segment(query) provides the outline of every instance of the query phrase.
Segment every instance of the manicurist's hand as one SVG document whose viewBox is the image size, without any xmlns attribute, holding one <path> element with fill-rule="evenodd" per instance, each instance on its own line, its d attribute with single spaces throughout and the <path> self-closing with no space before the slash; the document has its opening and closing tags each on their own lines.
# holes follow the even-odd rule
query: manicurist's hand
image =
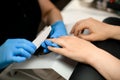
<svg viewBox="0 0 120 80">
<path fill-rule="evenodd" d="M 62 36 L 66 36 L 67 35 L 67 31 L 63 21 L 60 20 L 51 25 L 52 29 L 49 36 L 51 38 L 57 38 Z M 50 41 L 46 40 L 40 45 L 44 48 L 43 52 L 46 53 L 50 52 L 47 47 L 52 45 L 56 45 L 54 46 L 58 47 L 60 46 L 56 46 L 58 45 L 54 43 L 54 44 Z"/>
<path fill-rule="evenodd" d="M 25 60 L 30 58 L 33 53 L 35 52 L 36 48 L 36 46 L 31 42 L 25 39 L 9 39 L 4 42 L 6 43 L 3 43 L 0 47 L 0 69 L 7 67 L 8 65 L 14 62 L 19 62 L 17 63 L 21 62 L 25 61 Z"/>
</svg>

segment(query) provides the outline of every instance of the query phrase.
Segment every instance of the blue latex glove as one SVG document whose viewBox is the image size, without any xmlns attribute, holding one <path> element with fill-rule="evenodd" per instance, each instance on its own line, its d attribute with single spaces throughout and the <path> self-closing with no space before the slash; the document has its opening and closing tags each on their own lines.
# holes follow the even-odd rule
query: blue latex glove
<svg viewBox="0 0 120 80">
<path fill-rule="evenodd" d="M 49 40 L 45 40 L 43 44 L 42 42 L 42 46 L 44 47 L 43 52 L 46 53 L 50 52 L 47 47 L 48 46 L 57 47 L 55 48 L 60 47 L 58 45 L 54 43 Z"/>
<path fill-rule="evenodd" d="M 6 67 L 10 64 L 14 62 L 22 62 L 31 57 L 31 55 L 35 52 L 36 48 L 36 46 L 31 42 L 25 39 L 7 39 L 9 40 L 5 40 L 7 41 L 1 45 L 0 48 L 0 69 L 2 69 Z"/>
<path fill-rule="evenodd" d="M 61 21 L 58 21 L 51 25 L 52 29 L 49 36 L 51 38 L 58 38 L 58 37 L 67 35 L 67 31 L 63 22 L 64 21 L 59 20 Z M 57 46 L 55 47 L 59 47 L 57 44 L 53 43 L 52 42 L 47 40 L 48 41 L 45 40 L 41 45 L 44 49 L 44 51 L 42 52 L 46 53 L 50 52 L 47 47 L 48 46 L 54 45 L 54 47 Z"/>
</svg>

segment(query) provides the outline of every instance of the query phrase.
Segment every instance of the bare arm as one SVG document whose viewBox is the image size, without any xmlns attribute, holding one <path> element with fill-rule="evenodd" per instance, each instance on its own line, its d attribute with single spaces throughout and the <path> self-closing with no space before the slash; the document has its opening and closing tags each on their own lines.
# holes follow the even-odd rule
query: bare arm
<svg viewBox="0 0 120 80">
<path fill-rule="evenodd" d="M 120 60 L 116 58 L 109 53 L 100 49 L 99 49 L 97 53 L 91 56 L 91 59 L 88 60 L 88 63 L 92 66 L 101 74 L 108 80 L 120 80 Z"/>
<path fill-rule="evenodd" d="M 74 36 L 65 36 L 67 37 L 63 37 L 55 39 L 51 39 L 51 41 L 56 43 L 61 46 L 61 48 L 49 47 L 47 48 L 50 50 L 57 53 L 65 56 L 74 60 L 84 63 L 91 65 L 93 67 L 102 75 L 108 80 L 120 80 L 120 60 L 116 58 L 109 53 L 97 47 L 91 43 L 83 39 L 78 38 Z"/>
<path fill-rule="evenodd" d="M 46 23 L 44 24 L 50 25 L 48 24 L 53 24 L 55 22 L 59 20 L 62 20 L 62 17 L 59 10 L 54 6 L 50 0 L 38 0 L 38 2 L 39 2 L 42 14 L 42 20 Z"/>
<path fill-rule="evenodd" d="M 62 20 L 62 17 L 60 11 L 54 6 L 50 0 L 38 0 L 41 10 L 42 14 L 42 19 L 46 26 L 47 25 L 51 25 L 52 30 L 51 31 L 49 35 L 49 38 L 57 38 L 58 37 L 67 35 L 67 31 L 64 23 Z M 43 51 L 44 53 L 48 53 L 49 51 L 47 48 L 48 45 L 52 45 L 52 43 L 46 43 L 46 39 L 41 45 L 42 46 L 44 50 Z"/>
</svg>

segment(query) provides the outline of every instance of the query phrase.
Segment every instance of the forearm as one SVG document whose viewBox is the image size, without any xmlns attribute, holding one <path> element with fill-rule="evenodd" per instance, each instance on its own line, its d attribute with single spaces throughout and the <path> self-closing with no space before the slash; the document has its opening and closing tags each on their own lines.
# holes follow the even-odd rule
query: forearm
<svg viewBox="0 0 120 80">
<path fill-rule="evenodd" d="M 42 15 L 42 19 L 44 23 L 48 25 L 52 24 L 57 21 L 60 20 L 62 20 L 62 17 L 60 11 L 55 7 L 57 6 L 53 6 L 55 5 L 49 0 L 38 0 L 38 2 L 40 6 Z"/>
<path fill-rule="evenodd" d="M 88 61 L 88 65 L 89 64 L 92 66 L 102 75 L 108 80 L 120 80 L 120 60 L 116 58 L 110 54 L 100 49 L 101 50 L 96 51 L 98 52 L 93 55 L 92 54 Z"/>
<path fill-rule="evenodd" d="M 59 20 L 62 20 L 62 17 L 59 10 L 54 8 L 54 9 L 51 10 L 48 14 L 45 19 L 44 18 L 45 23 L 49 24 L 53 24 L 55 22 Z"/>
</svg>

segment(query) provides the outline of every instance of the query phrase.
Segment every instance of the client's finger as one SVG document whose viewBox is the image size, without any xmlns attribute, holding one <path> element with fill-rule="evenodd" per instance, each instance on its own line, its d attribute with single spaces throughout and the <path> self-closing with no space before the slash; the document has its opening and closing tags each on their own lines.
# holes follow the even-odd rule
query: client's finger
<svg viewBox="0 0 120 80">
<path fill-rule="evenodd" d="M 68 53 L 67 50 L 66 50 L 63 48 L 59 48 L 48 46 L 48 48 L 49 50 L 54 52 L 65 56 L 66 54 L 64 53 Z"/>
<path fill-rule="evenodd" d="M 55 38 L 53 39 L 48 39 L 50 40 L 54 43 L 55 43 L 61 47 L 65 47 L 65 41 L 61 38 Z"/>
</svg>

